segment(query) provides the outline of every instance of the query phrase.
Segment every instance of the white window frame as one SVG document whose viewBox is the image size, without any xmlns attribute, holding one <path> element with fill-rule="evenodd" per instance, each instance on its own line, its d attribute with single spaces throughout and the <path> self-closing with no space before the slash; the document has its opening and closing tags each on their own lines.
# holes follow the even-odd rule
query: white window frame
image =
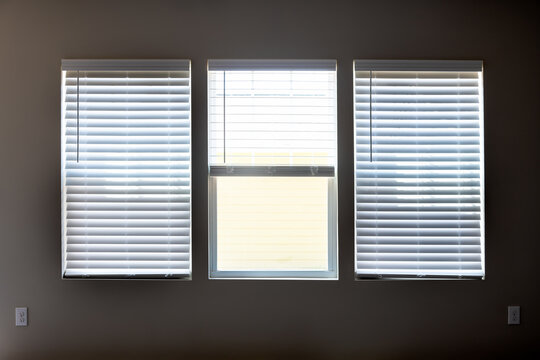
<svg viewBox="0 0 540 360">
<path fill-rule="evenodd" d="M 264 280 L 338 280 L 338 250 L 337 221 L 338 205 L 337 196 L 338 192 L 337 185 L 337 154 L 334 166 L 221 166 L 209 165 L 208 170 L 208 239 L 209 249 L 208 253 L 209 269 L 208 275 L 210 279 L 241 279 Z M 217 261 L 217 193 L 216 188 L 217 178 L 223 176 L 257 176 L 308 177 L 315 176 L 328 178 L 328 270 L 307 271 L 293 270 L 272 271 L 268 270 L 240 270 L 236 271 L 218 270 Z M 314 67 L 326 68 L 333 65 L 335 70 L 336 60 L 209 60 L 209 70 L 233 70 L 248 67 L 253 70 L 290 70 L 301 69 L 307 63 Z M 336 137 L 335 141 L 337 150 L 337 95 L 335 101 Z M 210 79 L 208 75 L 208 90 L 210 87 Z M 210 103 L 208 103 L 208 114 L 210 114 Z M 210 136 L 210 127 L 207 132 Z"/>
</svg>

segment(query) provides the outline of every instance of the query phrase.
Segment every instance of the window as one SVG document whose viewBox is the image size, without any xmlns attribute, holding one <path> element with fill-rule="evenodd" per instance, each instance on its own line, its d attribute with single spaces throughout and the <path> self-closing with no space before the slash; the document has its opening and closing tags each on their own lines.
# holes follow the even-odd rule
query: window
<svg viewBox="0 0 540 360">
<path fill-rule="evenodd" d="M 482 61 L 355 61 L 355 121 L 356 159 L 355 163 L 356 233 L 356 275 L 361 278 L 413 278 L 422 277 L 451 278 L 482 278 L 485 272 L 484 259 L 483 118 Z"/>
<path fill-rule="evenodd" d="M 336 147 L 336 61 L 290 61 L 210 60 L 208 64 L 209 180 L 210 278 L 337 278 L 337 238 L 336 221 L 337 216 Z"/>
<path fill-rule="evenodd" d="M 191 273 L 190 231 L 191 226 L 190 61 L 184 60 L 62 60 L 62 171 L 61 178 L 62 200 L 62 257 L 64 278 L 176 278 L 189 277 Z"/>
</svg>

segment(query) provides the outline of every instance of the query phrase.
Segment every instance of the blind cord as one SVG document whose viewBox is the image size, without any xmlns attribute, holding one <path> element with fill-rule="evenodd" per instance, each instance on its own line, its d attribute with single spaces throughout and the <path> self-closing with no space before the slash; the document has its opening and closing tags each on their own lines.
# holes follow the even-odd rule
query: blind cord
<svg viewBox="0 0 540 360">
<path fill-rule="evenodd" d="M 223 138 L 223 148 L 224 152 L 223 157 L 223 162 L 226 163 L 226 142 L 225 144 L 226 138 L 226 102 L 226 97 L 225 93 L 226 89 L 226 71 L 224 71 L 223 74 Z"/>
<path fill-rule="evenodd" d="M 370 105 L 369 109 L 370 113 L 369 117 L 370 121 L 370 162 L 372 162 L 372 148 L 373 150 L 372 143 L 372 70 L 370 70 Z"/>
<path fill-rule="evenodd" d="M 77 74 L 77 163 L 79 163 L 79 84 L 80 72 L 78 69 Z"/>
</svg>

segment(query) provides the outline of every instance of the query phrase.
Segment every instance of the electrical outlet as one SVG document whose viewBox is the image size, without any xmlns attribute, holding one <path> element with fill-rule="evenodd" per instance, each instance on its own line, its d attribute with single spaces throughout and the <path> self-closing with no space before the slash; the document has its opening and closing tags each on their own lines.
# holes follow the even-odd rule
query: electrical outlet
<svg viewBox="0 0 540 360">
<path fill-rule="evenodd" d="M 520 306 L 508 306 L 508 325 L 519 325 L 520 323 Z"/>
<path fill-rule="evenodd" d="M 29 310 L 25 307 L 21 307 L 19 308 L 15 308 L 15 315 L 16 319 L 15 325 L 18 326 L 27 326 L 28 323 L 27 310 Z"/>
</svg>

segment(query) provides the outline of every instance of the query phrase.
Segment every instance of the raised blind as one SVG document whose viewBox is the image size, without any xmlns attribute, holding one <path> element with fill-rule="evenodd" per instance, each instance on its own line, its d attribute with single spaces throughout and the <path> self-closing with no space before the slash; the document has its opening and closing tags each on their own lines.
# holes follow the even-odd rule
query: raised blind
<svg viewBox="0 0 540 360">
<path fill-rule="evenodd" d="M 442 61 L 355 61 L 355 143 L 356 273 L 360 278 L 383 277 L 484 277 L 483 133 L 482 63 L 475 61 L 448 62 Z"/>
<path fill-rule="evenodd" d="M 186 60 L 106 60 L 63 60 L 62 65 L 62 198 L 63 277 L 106 277 L 174 278 L 190 276 L 191 271 L 190 253 L 191 211 L 190 62 Z"/>
<path fill-rule="evenodd" d="M 248 166 L 271 165 L 296 166 L 300 165 L 321 166 L 334 166 L 336 155 L 336 60 L 209 60 L 209 90 L 208 104 L 209 118 L 209 165 L 244 165 Z"/>
</svg>

